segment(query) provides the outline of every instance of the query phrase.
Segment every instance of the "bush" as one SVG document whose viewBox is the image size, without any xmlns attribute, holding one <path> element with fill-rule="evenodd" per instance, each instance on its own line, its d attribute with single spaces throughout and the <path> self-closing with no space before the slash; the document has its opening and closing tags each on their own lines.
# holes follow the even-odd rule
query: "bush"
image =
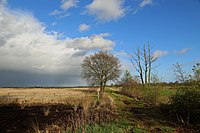
<svg viewBox="0 0 200 133">
<path fill-rule="evenodd" d="M 156 106 L 158 103 L 158 98 L 160 94 L 158 89 L 160 89 L 156 86 L 148 86 L 150 87 L 146 87 L 144 91 L 144 101 L 150 105 Z"/>
<path fill-rule="evenodd" d="M 155 106 L 159 104 L 161 104 L 159 103 L 163 101 L 157 101 L 161 99 L 159 98 L 163 98 L 160 95 L 160 87 L 155 85 L 147 86 L 142 86 L 137 83 L 138 82 L 133 82 L 126 85 L 122 86 L 122 88 L 120 92 L 120 93 L 139 100 L 143 100 L 148 106 L 153 106 L 151 105 Z"/>
<path fill-rule="evenodd" d="M 120 92 L 125 95 L 136 98 L 138 98 L 139 92 L 138 88 L 139 88 L 138 82 L 135 80 L 134 80 L 132 76 L 128 70 L 126 70 L 122 78 L 121 77 L 121 82 L 120 80 L 119 85 L 123 88 L 121 88 Z"/>
<path fill-rule="evenodd" d="M 179 122 L 185 125 L 194 124 L 200 124 L 200 89 L 181 89 L 183 90 L 178 90 L 175 96 L 170 99 L 172 100 L 171 102 L 172 114 L 173 112 L 176 116 L 178 121 Z"/>
<path fill-rule="evenodd" d="M 137 98 L 139 98 L 141 94 L 140 92 L 142 92 L 138 89 L 140 89 L 138 83 L 136 81 L 132 80 L 129 81 L 121 85 L 122 87 L 120 91 L 122 94 L 132 97 Z"/>
</svg>

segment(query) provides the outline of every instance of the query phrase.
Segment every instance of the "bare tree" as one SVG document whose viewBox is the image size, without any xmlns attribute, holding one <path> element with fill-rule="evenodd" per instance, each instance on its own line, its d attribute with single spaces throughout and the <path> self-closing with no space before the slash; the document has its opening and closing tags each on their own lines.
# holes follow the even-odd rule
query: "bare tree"
<svg viewBox="0 0 200 133">
<path fill-rule="evenodd" d="M 179 82 L 183 83 L 187 80 L 187 76 L 185 71 L 182 69 L 182 64 L 181 66 L 178 62 L 172 66 L 174 66 L 174 72 L 176 77 Z"/>
<path fill-rule="evenodd" d="M 117 79 L 120 75 L 120 61 L 114 56 L 113 55 L 106 52 L 99 52 L 92 55 L 87 56 L 83 61 L 82 66 L 82 78 L 86 80 L 90 85 L 99 85 L 100 87 L 100 92 L 103 93 L 104 91 L 104 89 L 108 81 L 112 81 L 117 80 Z"/>
<path fill-rule="evenodd" d="M 141 62 L 141 53 L 140 49 L 136 49 L 138 50 L 134 53 L 136 55 L 133 56 L 132 54 L 130 57 L 132 63 L 136 71 L 139 73 L 140 79 L 143 85 L 144 83 L 143 74 L 143 70 Z"/>
<path fill-rule="evenodd" d="M 152 63 L 156 61 L 158 58 L 153 56 L 152 51 L 150 47 L 150 46 L 149 44 L 146 48 L 146 45 L 144 45 L 142 50 L 138 49 L 137 50 L 137 51 L 133 53 L 135 54 L 130 56 L 131 62 L 133 65 L 135 69 L 139 74 L 140 78 L 142 84 L 147 84 L 151 82 L 151 75 L 152 67 Z"/>
<path fill-rule="evenodd" d="M 154 62 L 159 58 L 154 56 L 153 55 L 152 51 L 149 44 L 148 46 L 148 70 L 149 68 L 148 73 L 148 83 L 150 83 L 151 79 L 152 63 Z"/>
</svg>

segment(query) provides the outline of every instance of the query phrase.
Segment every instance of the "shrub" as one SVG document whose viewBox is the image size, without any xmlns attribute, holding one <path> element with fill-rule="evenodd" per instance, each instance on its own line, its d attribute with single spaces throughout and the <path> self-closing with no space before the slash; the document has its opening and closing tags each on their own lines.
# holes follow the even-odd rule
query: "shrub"
<svg viewBox="0 0 200 133">
<path fill-rule="evenodd" d="M 119 83 L 120 86 L 122 87 L 120 91 L 122 94 L 132 97 L 136 97 L 135 93 L 136 95 L 137 93 L 133 91 L 137 88 L 138 88 L 138 84 L 136 80 L 134 80 L 130 72 L 131 71 L 126 70 L 122 78 L 121 77 L 121 81 Z"/>
<path fill-rule="evenodd" d="M 146 88 L 145 87 L 144 94 L 144 101 L 150 105 L 154 105 L 154 106 L 158 104 L 158 98 L 160 94 L 158 89 L 160 89 L 156 86 L 150 86 Z"/>
<path fill-rule="evenodd" d="M 137 98 L 141 97 L 141 91 L 137 82 L 133 80 L 131 80 L 127 82 L 123 84 L 122 83 L 122 87 L 120 91 L 122 94 L 132 97 Z"/>
<path fill-rule="evenodd" d="M 200 89 L 196 89 L 198 88 L 194 89 L 186 89 L 178 90 L 176 94 L 176 95 L 171 98 L 172 101 L 171 102 L 172 113 L 176 114 L 176 115 L 178 122 L 179 122 L 185 125 L 194 124 L 200 124 Z"/>
</svg>

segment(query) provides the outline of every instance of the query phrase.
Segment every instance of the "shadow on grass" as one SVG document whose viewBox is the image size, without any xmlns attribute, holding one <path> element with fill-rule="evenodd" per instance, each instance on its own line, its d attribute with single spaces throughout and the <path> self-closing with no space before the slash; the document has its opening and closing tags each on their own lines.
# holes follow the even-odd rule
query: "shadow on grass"
<svg viewBox="0 0 200 133">
<path fill-rule="evenodd" d="M 130 107 L 131 116 L 130 114 L 130 116 L 135 123 L 139 123 L 140 125 L 145 127 L 148 131 L 153 132 L 172 132 L 172 133 L 176 131 L 177 132 L 185 132 L 190 133 L 190 132 L 194 133 L 198 133 L 200 127 L 197 125 L 193 125 L 185 126 L 178 123 L 176 117 L 175 118 L 174 114 L 170 114 L 170 110 L 168 105 L 159 105 L 161 106 L 151 107 Z"/>
<path fill-rule="evenodd" d="M 143 130 L 149 132 L 166 132 L 170 133 L 176 132 L 180 133 L 185 132 L 193 132 L 191 133 L 199 132 L 199 126 L 193 125 L 188 126 L 184 126 L 179 123 L 178 123 L 177 119 L 174 114 L 172 114 L 170 106 L 167 104 L 163 104 L 155 106 L 151 105 L 150 105 L 143 100 L 137 99 L 130 97 L 124 95 L 119 92 L 110 91 L 109 93 L 114 97 L 116 101 L 114 102 L 120 103 L 119 106 L 121 116 L 132 123 L 132 125 L 135 125 L 133 129 Z"/>
</svg>

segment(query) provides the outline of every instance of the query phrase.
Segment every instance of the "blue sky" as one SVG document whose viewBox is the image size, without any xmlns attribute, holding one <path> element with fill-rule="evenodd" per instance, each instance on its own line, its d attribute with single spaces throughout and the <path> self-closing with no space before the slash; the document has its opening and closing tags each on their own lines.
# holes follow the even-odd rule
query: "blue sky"
<svg viewBox="0 0 200 133">
<path fill-rule="evenodd" d="M 128 57 L 135 49 L 140 48 L 145 44 L 151 44 L 155 55 L 160 57 L 155 64 L 157 67 L 155 71 L 161 77 L 163 81 L 171 81 L 175 80 L 172 67 L 178 61 L 188 73 L 196 62 L 200 62 L 200 0 L 106 0 L 42 0 L 38 1 L 32 0 L 0 0 L 0 53 L 0 59 L 1 63 L 0 68 L 0 86 L 27 86 L 40 85 L 44 86 L 59 85 L 83 85 L 86 83 L 80 79 L 80 75 L 81 71 L 80 66 L 81 62 L 85 56 L 99 50 L 107 50 L 118 56 L 122 63 L 122 69 L 130 69 L 135 76 L 137 74 L 131 65 Z"/>
</svg>

